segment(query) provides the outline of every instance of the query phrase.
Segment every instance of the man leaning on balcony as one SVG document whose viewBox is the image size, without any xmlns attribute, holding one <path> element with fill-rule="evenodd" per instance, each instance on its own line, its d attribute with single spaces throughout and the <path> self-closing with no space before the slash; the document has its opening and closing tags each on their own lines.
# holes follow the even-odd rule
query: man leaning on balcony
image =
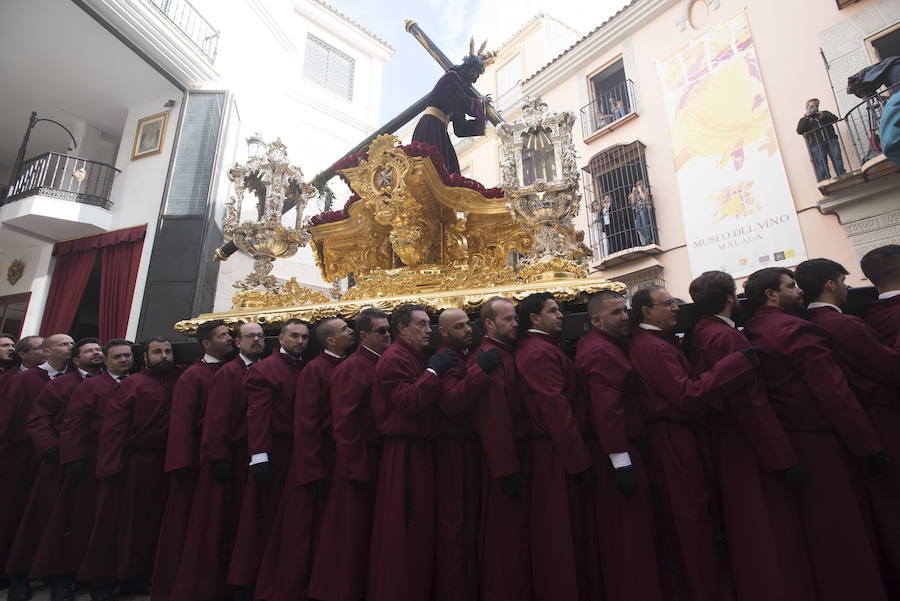
<svg viewBox="0 0 900 601">
<path fill-rule="evenodd" d="M 806 102 L 806 111 L 798 123 L 797 132 L 805 137 L 814 166 L 817 182 L 831 178 L 827 161 L 829 156 L 837 177 L 843 175 L 845 171 L 838 136 L 833 124 L 839 120 L 833 113 L 827 111 L 819 111 L 819 99 L 813 98 Z"/>
</svg>

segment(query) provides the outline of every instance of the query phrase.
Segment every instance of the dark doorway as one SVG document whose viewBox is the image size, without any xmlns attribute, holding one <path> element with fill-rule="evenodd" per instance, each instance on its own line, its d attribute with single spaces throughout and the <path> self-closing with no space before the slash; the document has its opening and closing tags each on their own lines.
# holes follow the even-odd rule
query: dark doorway
<svg viewBox="0 0 900 601">
<path fill-rule="evenodd" d="M 870 41 L 878 56 L 879 61 L 895 56 L 900 56 L 900 29 L 896 29 L 876 39 Z"/>
<path fill-rule="evenodd" d="M 87 337 L 99 337 L 99 312 L 101 269 L 101 253 L 98 252 L 75 315 L 71 329 L 72 337 L 76 340 Z"/>
</svg>

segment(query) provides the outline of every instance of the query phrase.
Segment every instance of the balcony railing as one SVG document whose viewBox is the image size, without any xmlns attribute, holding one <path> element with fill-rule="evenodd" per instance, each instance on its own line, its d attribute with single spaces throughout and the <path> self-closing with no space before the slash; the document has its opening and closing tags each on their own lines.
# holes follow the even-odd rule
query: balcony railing
<svg viewBox="0 0 900 601">
<path fill-rule="evenodd" d="M 498 111 L 502 113 L 504 111 L 514 106 L 522 100 L 521 82 L 517 82 L 515 86 L 501 94 L 498 97 L 495 104 Z"/>
<path fill-rule="evenodd" d="M 580 109 L 583 137 L 586 139 L 601 129 L 608 126 L 632 113 L 635 107 L 633 85 L 631 79 L 627 79 L 603 92 L 603 94 Z"/>
<path fill-rule="evenodd" d="M 200 13 L 188 0 L 144 0 L 149 4 L 156 8 L 162 15 L 185 34 L 189 40 L 197 46 L 200 51 L 204 53 L 211 63 L 215 62 L 219 33 Z"/>
<path fill-rule="evenodd" d="M 99 162 L 49 152 L 28 160 L 23 165 L 19 176 L 9 191 L 3 205 L 29 196 L 40 195 L 101 207 L 108 210 L 112 204 L 109 198 L 115 175 L 118 171 L 115 167 Z"/>
<path fill-rule="evenodd" d="M 867 162 L 881 155 L 882 151 L 880 140 L 880 123 L 883 107 L 890 95 L 889 93 L 878 93 L 867 98 L 848 111 L 843 118 L 828 122 L 803 134 L 806 141 L 811 163 L 818 182 L 845 175 L 859 173 Z M 900 93 L 900 82 L 887 89 L 894 93 Z"/>
</svg>

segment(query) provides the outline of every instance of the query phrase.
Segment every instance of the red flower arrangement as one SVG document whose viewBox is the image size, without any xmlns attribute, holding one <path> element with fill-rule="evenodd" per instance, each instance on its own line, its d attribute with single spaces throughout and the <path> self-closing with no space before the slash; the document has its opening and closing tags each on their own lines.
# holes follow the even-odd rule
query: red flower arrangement
<svg viewBox="0 0 900 601">
<path fill-rule="evenodd" d="M 495 199 L 505 197 L 501 187 L 486 188 L 476 180 L 464 177 L 459 174 L 451 174 L 445 168 L 443 158 L 437 148 L 431 145 L 419 142 L 414 142 L 401 148 L 409 157 L 427 157 L 431 159 L 443 183 L 449 187 L 461 187 L 475 190 L 485 197 Z M 353 194 L 347 202 L 342 210 L 324 212 L 311 218 L 310 223 L 315 226 L 324 223 L 329 223 L 342 220 L 348 217 L 347 211 L 350 205 L 360 199 L 357 194 Z M 368 158 L 367 151 L 345 156 L 333 164 L 332 169 L 349 185 L 350 181 L 340 172 L 344 169 L 355 167 L 364 159 Z"/>
</svg>

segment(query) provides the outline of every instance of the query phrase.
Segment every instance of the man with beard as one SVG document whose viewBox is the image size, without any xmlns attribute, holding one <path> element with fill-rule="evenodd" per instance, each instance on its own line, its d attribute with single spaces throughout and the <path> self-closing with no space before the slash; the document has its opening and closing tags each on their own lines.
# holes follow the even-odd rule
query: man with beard
<svg viewBox="0 0 900 601">
<path fill-rule="evenodd" d="M 857 400 L 861 403 L 889 457 L 900 457 L 900 408 L 897 403 L 900 384 L 900 352 L 879 342 L 876 332 L 858 317 L 842 313 L 847 300 L 846 270 L 841 264 L 821 258 L 806 261 L 797 266 L 796 278 L 804 293 L 804 299 L 808 301 L 807 318 L 830 334 L 832 352 Z M 875 526 L 876 536 L 880 543 L 888 593 L 891 598 L 900 597 L 900 513 L 896 510 L 900 505 L 900 477 L 893 471 L 884 478 L 866 480 Z"/>
<path fill-rule="evenodd" d="M 43 338 L 36 336 L 23 337 L 16 345 L 15 352 L 19 364 L 17 369 L 13 369 L 0 390 L 0 490 L 4 491 L 3 503 L 0 503 L 0 572 L 5 564 L 30 491 L 32 473 L 33 449 L 25 428 L 26 415 L 21 406 L 22 390 L 17 381 L 19 375 L 44 362 L 47 353 L 42 344 Z M 29 393 L 36 395 L 47 381 L 42 378 L 30 379 L 30 387 L 36 388 Z M 21 578 L 18 583 L 12 582 L 11 587 L 17 585 L 22 589 Z"/>
<path fill-rule="evenodd" d="M 182 559 L 170 598 L 173 601 L 199 601 L 225 596 L 231 590 L 226 581 L 232 546 L 240 512 L 240 502 L 248 472 L 247 431 L 246 419 L 247 403 L 243 387 L 243 381 L 250 367 L 261 357 L 264 346 L 263 330 L 258 323 L 246 323 L 239 326 L 235 340 L 239 356 L 218 369 L 208 386 L 200 452 L 200 467 L 190 516 L 185 537 Z"/>
<path fill-rule="evenodd" d="M 482 306 L 480 315 L 486 335 L 469 361 L 470 366 L 481 356 L 497 353 L 502 361 L 488 376 L 487 390 L 475 405 L 475 422 L 484 452 L 482 458 L 481 512 L 479 530 L 479 563 L 481 579 L 481 594 L 484 601 L 531 601 L 531 563 L 529 541 L 529 508 L 530 472 L 529 419 L 519 393 L 514 351 L 518 328 L 514 306 L 509 300 L 494 296 Z"/>
<path fill-rule="evenodd" d="M 3 391 L 7 383 L 7 379 L 18 372 L 16 368 L 18 363 L 15 351 L 16 342 L 13 335 L 5 333 L 0 333 L 0 392 Z"/>
<path fill-rule="evenodd" d="M 294 437 L 293 454 L 282 497 L 261 565 L 256 588 L 256 599 L 268 601 L 291 601 L 306 596 L 315 550 L 329 490 L 328 479 L 333 471 L 334 447 L 330 434 L 331 424 L 330 384 L 333 371 L 342 361 L 354 341 L 354 332 L 345 321 L 337 317 L 320 322 L 314 331 L 322 352 L 305 366 L 297 380 L 294 409 Z"/>
<path fill-rule="evenodd" d="M 335 368 L 331 378 L 332 435 L 336 450 L 333 480 L 322 524 L 307 596 L 322 601 L 358 601 L 365 597 L 372 513 L 380 452 L 379 438 L 370 401 L 371 390 L 377 360 L 391 344 L 390 329 L 387 315 L 375 308 L 365 308 L 354 321 L 360 340 L 359 349 Z"/>
<path fill-rule="evenodd" d="M 38 469 L 20 525 L 7 562 L 7 569 L 10 574 L 29 573 L 29 578 L 49 578 L 51 585 L 51 600 L 58 601 L 73 599 L 71 586 L 75 573 L 55 561 L 59 558 L 57 546 L 62 544 L 67 534 L 67 525 L 60 522 L 47 524 L 58 497 L 62 481 L 62 472 L 59 466 L 59 434 L 57 429 L 64 409 L 75 388 L 85 379 L 99 373 L 103 366 L 103 352 L 96 338 L 86 338 L 78 341 L 72 348 L 72 362 L 77 369 L 71 369 L 55 378 L 44 387 L 31 406 L 26 427 L 36 451 L 44 460 Z M 41 557 L 35 557 L 43 535 L 50 539 L 53 550 Z"/>
<path fill-rule="evenodd" d="M 457 356 L 457 364 L 443 374 L 443 390 L 439 403 L 440 412 L 435 450 L 436 486 L 436 565 L 434 596 L 435 601 L 473 601 L 479 598 L 478 586 L 477 541 L 480 494 L 480 447 L 475 429 L 473 405 L 485 391 L 488 383 L 487 375 L 499 366 L 501 358 L 497 351 L 482 352 L 470 366 L 466 365 L 467 354 L 472 341 L 472 329 L 468 315 L 460 309 L 446 309 L 439 317 L 439 330 L 444 340 L 436 352 L 451 351 Z"/>
<path fill-rule="evenodd" d="M 421 305 L 403 304 L 392 314 L 392 324 L 398 337 L 377 363 L 371 402 L 378 430 L 385 438 L 379 469 L 370 552 L 367 600 L 372 601 L 394 601 L 400 599 L 429 599 L 432 595 L 435 549 L 434 503 L 435 499 L 433 437 L 436 431 L 438 412 L 437 406 L 443 386 L 440 377 L 458 361 L 452 351 L 437 352 L 426 362 L 424 351 L 429 344 L 431 331 L 429 316 Z"/>
<path fill-rule="evenodd" d="M 302 367 L 301 356 L 309 341 L 309 325 L 298 319 L 289 319 L 283 324 L 279 338 L 279 348 L 268 357 L 254 365 L 244 379 L 243 385 L 247 400 L 248 445 L 251 477 L 246 482 L 232 559 L 227 582 L 238 587 L 237 599 L 252 599 L 252 592 L 283 490 L 293 451 L 293 423 L 296 383 Z"/>
<path fill-rule="evenodd" d="M 851 391 L 829 347 L 829 336 L 820 327 L 797 316 L 801 310 L 802 290 L 796 286 L 793 272 L 784 268 L 766 268 L 751 274 L 743 285 L 749 302 L 756 311 L 746 323 L 745 332 L 750 341 L 762 347 L 760 358 L 761 374 L 766 383 L 770 400 L 789 437 L 805 473 L 806 486 L 798 493 L 799 509 L 818 599 L 826 601 L 854 598 L 878 601 L 887 599 L 870 530 L 868 510 L 860 505 L 860 492 L 850 456 L 864 457 L 870 478 L 884 477 L 887 466 L 883 448 L 865 412 Z"/>
<path fill-rule="evenodd" d="M 879 292 L 878 297 L 869 308 L 865 319 L 875 332 L 880 342 L 885 345 L 900 348 L 900 244 L 891 244 L 868 251 L 860 261 L 861 270 Z"/>
<path fill-rule="evenodd" d="M 120 582 L 120 594 L 140 593 L 147 594 L 148 579 L 152 571 L 155 548 L 169 484 L 164 473 L 166 443 L 172 392 L 177 377 L 170 340 L 164 337 L 154 337 L 143 343 L 145 368 L 121 382 L 104 413 L 98 446 L 97 477 L 104 478 L 107 485 L 115 488 L 114 511 L 96 516 L 92 538 L 105 528 L 107 519 L 115 522 L 115 555 L 116 577 Z"/>
<path fill-rule="evenodd" d="M 110 503 L 104 503 L 108 490 L 96 478 L 97 448 L 102 419 L 110 399 L 133 366 L 132 346 L 122 338 L 108 341 L 104 349 L 106 370 L 76 388 L 64 410 L 58 427 L 60 440 L 60 456 L 64 469 L 64 483 L 51 517 L 51 524 L 58 520 L 64 527 L 69 526 L 68 535 L 59 548 L 54 548 L 54 542 L 45 537 L 38 552 L 38 557 L 52 557 L 58 552 L 61 556 L 58 560 L 63 572 L 80 570 L 78 580 L 95 580 L 100 583 L 90 591 L 93 600 L 110 599 L 100 593 L 104 588 L 102 578 L 115 578 L 115 563 L 106 569 L 104 564 L 108 554 L 114 551 L 115 529 L 111 519 L 103 520 L 106 545 L 94 545 L 95 550 L 101 547 L 107 555 L 88 554 L 96 514 L 106 518 L 114 511 Z"/>
<path fill-rule="evenodd" d="M 199 463 L 200 440 L 205 411 L 207 390 L 215 373 L 232 352 L 232 338 L 221 319 L 205 321 L 198 326 L 196 335 L 205 355 L 198 359 L 180 375 L 173 391 L 167 443 L 165 473 L 172 476 L 169 492 L 158 540 L 152 580 L 151 601 L 164 601 L 169 600 L 181 560 L 184 538 L 191 509 Z"/>
<path fill-rule="evenodd" d="M 593 570 L 587 570 L 586 562 L 591 543 L 585 521 L 585 499 L 596 478 L 589 451 L 582 437 L 587 425 L 587 417 L 582 396 L 579 392 L 573 363 L 560 347 L 563 315 L 551 293 L 535 293 L 520 301 L 517 312 L 520 325 L 529 329 L 520 337 L 515 357 L 519 381 L 519 389 L 533 428 L 531 444 L 532 463 L 530 499 L 530 538 L 535 601 L 589 598 L 599 583 L 591 582 Z"/>
<path fill-rule="evenodd" d="M 802 534 L 793 500 L 793 491 L 803 487 L 803 473 L 788 437 L 769 402 L 764 384 L 759 377 L 743 390 L 723 397 L 718 411 L 712 411 L 710 422 L 713 454 L 717 459 L 717 473 L 723 505 L 723 514 L 734 586 L 739 600 L 748 601 L 759 599 L 788 601 L 815 598 Z M 734 326 L 738 311 L 735 282 L 728 273 L 710 270 L 691 282 L 689 290 L 701 317 L 692 334 L 691 358 L 698 373 L 707 372 L 733 353 L 750 347 L 749 340 Z"/>
<path fill-rule="evenodd" d="M 31 368 L 11 380 L 0 421 L 0 432 L 8 432 L 9 444 L 23 443 L 27 444 L 27 455 L 21 459 L 25 462 L 22 482 L 26 484 L 28 499 L 12 528 L 16 529 L 9 533 L 8 544 L 0 549 L 0 555 L 5 561 L 5 572 L 10 577 L 10 589 L 9 598 L 16 601 L 30 598 L 30 589 L 27 577 L 36 544 L 44 523 L 40 521 L 33 523 L 27 513 L 47 518 L 47 510 L 51 508 L 59 487 L 61 476 L 59 468 L 59 448 L 53 436 L 42 436 L 43 432 L 39 432 L 37 441 L 32 440 L 31 419 L 36 400 L 49 382 L 67 372 L 74 342 L 67 334 L 55 334 L 44 339 L 42 345 L 47 352 L 45 361 L 39 365 Z M 21 531 L 25 519 L 29 520 L 29 532 Z M 44 473 L 32 483 L 33 472 Z M 38 527 L 37 533 L 31 530 Z"/>
<path fill-rule="evenodd" d="M 678 305 L 665 288 L 651 286 L 637 291 L 632 298 L 633 319 L 637 321 L 629 351 L 629 358 L 640 380 L 640 400 L 646 423 L 648 457 L 653 476 L 659 487 L 662 507 L 661 523 L 663 540 L 675 569 L 675 578 L 668 574 L 663 584 L 676 587 L 675 594 L 684 594 L 694 599 L 719 599 L 730 595 L 727 567 L 721 559 L 724 537 L 713 481 L 713 471 L 707 429 L 708 407 L 726 395 L 743 389 L 755 381 L 753 351 L 731 353 L 698 378 L 693 377 L 693 368 L 677 343 L 675 333 Z"/>
<path fill-rule="evenodd" d="M 605 599 L 609 601 L 626 601 L 630 599 L 661 601 L 662 595 L 654 525 L 659 516 L 654 516 L 655 491 L 651 489 L 645 455 L 644 426 L 639 404 L 637 376 L 628 359 L 626 342 L 631 332 L 625 299 L 612 290 L 604 290 L 592 296 L 587 307 L 592 329 L 578 341 L 575 366 L 583 387 L 597 439 L 587 441 L 598 472 L 598 483 L 594 506 L 597 526 L 601 572 Z"/>
</svg>

